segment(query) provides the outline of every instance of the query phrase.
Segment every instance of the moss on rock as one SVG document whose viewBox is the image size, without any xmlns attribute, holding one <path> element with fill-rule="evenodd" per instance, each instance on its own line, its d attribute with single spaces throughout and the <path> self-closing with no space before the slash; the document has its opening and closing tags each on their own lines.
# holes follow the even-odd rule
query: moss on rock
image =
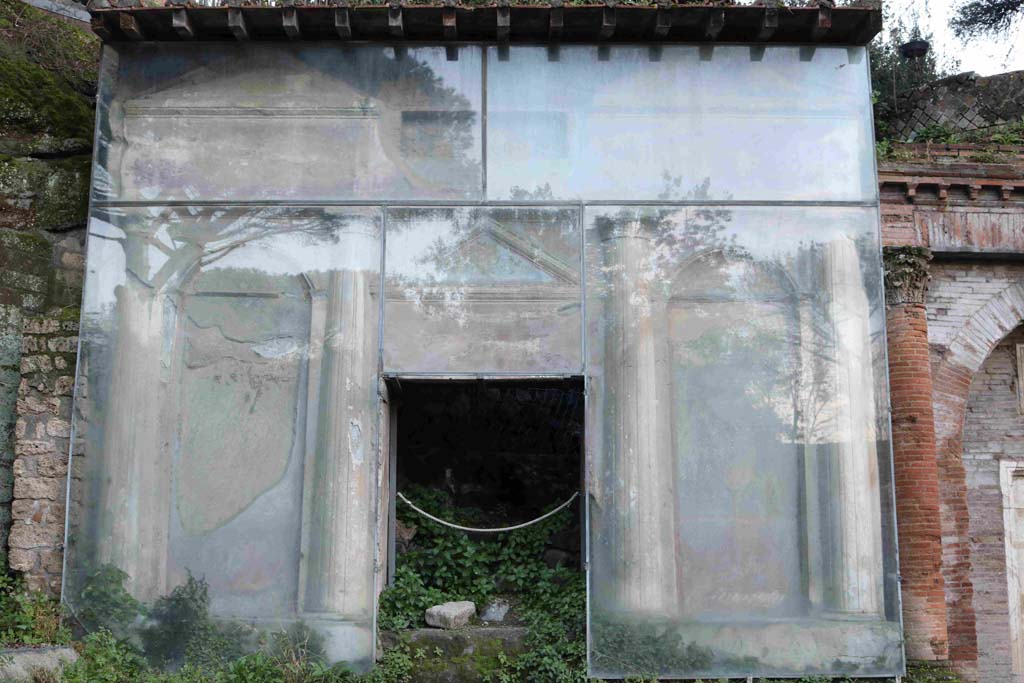
<svg viewBox="0 0 1024 683">
<path fill-rule="evenodd" d="M 42 236 L 27 232 L 18 232 L 0 229 L 0 251 L 13 250 L 21 253 L 31 258 L 42 259 L 50 259 L 52 244 Z"/>
<path fill-rule="evenodd" d="M 0 0 L 0 42 L 13 53 L 26 58 L 57 78 L 75 91 L 90 98 L 95 92 L 98 67 L 100 41 L 88 29 L 32 7 L 18 0 Z"/>
<path fill-rule="evenodd" d="M 39 65 L 15 54 L 8 48 L 0 46 L 0 69 L 5 75 L 0 84 L 0 126 L 21 133 L 36 133 L 66 139 L 71 138 L 88 139 L 91 134 L 93 115 L 88 99 Z"/>
<path fill-rule="evenodd" d="M 0 213 L 0 226 L 22 229 L 37 228 L 48 230 L 65 230 L 84 223 L 87 213 L 90 170 L 90 157 L 82 155 L 65 159 L 45 160 L 22 157 L 0 156 L 0 199 L 3 203 L 3 209 Z"/>
</svg>

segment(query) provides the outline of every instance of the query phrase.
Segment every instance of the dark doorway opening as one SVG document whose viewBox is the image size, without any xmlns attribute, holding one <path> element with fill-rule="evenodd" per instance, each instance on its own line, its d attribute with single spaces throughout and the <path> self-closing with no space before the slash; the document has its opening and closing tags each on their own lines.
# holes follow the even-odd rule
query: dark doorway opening
<svg viewBox="0 0 1024 683">
<path fill-rule="evenodd" d="M 393 490 L 404 494 L 415 502 L 416 491 L 441 491 L 456 509 L 473 510 L 473 527 L 490 528 L 513 526 L 537 518 L 583 489 L 584 390 L 582 378 L 563 379 L 439 380 L 390 379 L 389 388 L 393 411 L 397 411 L 392 433 Z M 575 523 L 551 538 L 545 551 L 546 562 L 581 567 L 582 495 L 569 506 Z M 396 543 L 394 506 L 391 513 L 390 566 L 394 567 L 395 554 L 403 551 L 400 532 Z"/>
</svg>

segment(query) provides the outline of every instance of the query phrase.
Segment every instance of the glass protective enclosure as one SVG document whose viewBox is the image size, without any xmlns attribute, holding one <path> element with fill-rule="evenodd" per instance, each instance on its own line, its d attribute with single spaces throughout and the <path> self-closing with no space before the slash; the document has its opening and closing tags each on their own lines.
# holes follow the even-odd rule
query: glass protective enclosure
<svg viewBox="0 0 1024 683">
<path fill-rule="evenodd" d="M 751 200 L 872 201 L 876 193 L 869 100 L 865 100 L 866 56 L 863 49 L 709 46 L 560 46 L 554 60 L 546 47 L 516 48 L 505 61 L 498 58 L 498 47 L 488 49 L 487 196 L 495 200 L 548 199 L 613 200 Z"/>
<path fill-rule="evenodd" d="M 228 642 L 241 650 L 255 645 L 263 630 L 277 631 L 298 620 L 314 630 L 326 656 L 365 668 L 372 662 L 377 393 L 376 369 L 381 218 L 377 208 L 179 207 L 95 209 L 89 225 L 89 255 L 76 412 L 76 459 L 65 600 L 77 611 L 92 615 L 97 593 L 113 586 L 156 608 L 200 578 L 208 585 L 208 606 Z M 170 666 L 179 663 L 177 649 L 150 644 L 161 625 L 153 616 L 139 634 L 150 657 Z M 91 626 L 124 629 L 133 625 L 131 618 L 108 624 L 109 615 L 88 616 Z"/>
<path fill-rule="evenodd" d="M 584 376 L 587 385 L 586 464 L 589 570 L 589 667 L 594 677 L 884 676 L 903 673 L 884 353 L 884 317 L 867 59 L 865 48 L 713 45 L 440 47 L 257 42 L 233 44 L 146 44 L 106 46 L 102 70 L 75 423 L 65 601 L 88 624 L 122 630 L 156 660 L 174 667 L 186 654 L 154 631 L 175 603 L 205 585 L 213 635 L 242 653 L 271 633 L 297 629 L 315 642 L 327 660 L 366 669 L 373 663 L 381 501 L 380 376 Z M 98 614 L 90 595 L 119 595 L 121 612 Z"/>
<path fill-rule="evenodd" d="M 483 209 L 437 209 L 395 208 L 388 211 L 387 234 L 384 368 L 393 372 L 534 373 L 582 374 L 581 332 L 582 309 L 581 300 L 579 211 L 569 208 L 539 207 L 504 207 Z"/>
<path fill-rule="evenodd" d="M 94 197 L 109 200 L 209 200 L 401 198 L 459 199 L 480 198 L 482 185 L 481 99 L 481 53 L 474 49 L 460 49 L 458 60 L 447 61 L 444 47 L 417 47 L 401 51 L 381 45 L 353 47 L 293 44 L 259 45 L 246 43 L 206 45 L 191 49 L 169 44 L 120 45 L 107 49 L 106 104 L 99 142 L 100 172 L 94 180 Z"/>
<path fill-rule="evenodd" d="M 888 415 L 878 387 L 885 387 L 884 312 L 875 209 L 824 207 L 729 207 L 693 206 L 598 207 L 587 212 L 588 301 L 591 577 L 591 664 L 594 674 L 611 678 L 634 670 L 671 677 L 798 676 L 843 670 L 862 675 L 884 675 L 902 667 L 902 639 L 896 609 L 897 584 L 891 522 Z"/>
</svg>

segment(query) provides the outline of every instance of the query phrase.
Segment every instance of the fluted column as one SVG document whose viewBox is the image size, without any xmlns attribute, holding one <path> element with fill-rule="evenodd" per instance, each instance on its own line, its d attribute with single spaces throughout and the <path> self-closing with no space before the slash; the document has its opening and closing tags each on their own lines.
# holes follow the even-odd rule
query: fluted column
<svg viewBox="0 0 1024 683">
<path fill-rule="evenodd" d="M 310 407 L 318 412 L 315 451 L 307 472 L 307 489 L 304 497 L 307 546 L 303 572 L 304 592 L 302 610 L 307 613 L 324 612 L 354 620 L 369 619 L 372 605 L 373 525 L 376 496 L 373 488 L 375 467 L 374 426 L 377 420 L 376 403 L 371 400 L 376 389 L 376 329 L 370 329 L 375 319 L 371 312 L 370 276 L 365 271 L 347 270 L 330 274 L 326 295 L 326 317 L 318 403 Z"/>
<path fill-rule="evenodd" d="M 910 659 L 948 659 L 948 638 L 942 556 L 939 481 L 925 294 L 927 289 L 929 252 L 921 247 L 888 248 L 884 253 L 890 395 L 892 410 L 892 434 L 904 627 L 907 654 Z"/>
<path fill-rule="evenodd" d="M 861 273 L 860 261 L 855 244 L 850 238 L 839 238 L 827 243 L 824 249 L 824 281 L 827 300 L 827 318 L 832 327 L 832 344 L 834 427 L 830 441 L 836 445 L 830 462 L 830 508 L 832 552 L 829 569 L 828 609 L 840 616 L 873 618 L 884 616 L 884 593 L 878 458 L 874 379 L 870 341 L 869 304 Z"/>
<path fill-rule="evenodd" d="M 610 221 L 602 235 L 608 291 L 605 312 L 605 434 L 606 442 L 604 486 L 611 505 L 605 522 L 611 525 L 608 554 L 613 567 L 617 608 L 634 616 L 674 616 L 678 610 L 675 546 L 674 463 L 670 427 L 666 301 L 654 290 L 659 281 L 652 259 L 652 236 L 641 220 Z"/>
</svg>

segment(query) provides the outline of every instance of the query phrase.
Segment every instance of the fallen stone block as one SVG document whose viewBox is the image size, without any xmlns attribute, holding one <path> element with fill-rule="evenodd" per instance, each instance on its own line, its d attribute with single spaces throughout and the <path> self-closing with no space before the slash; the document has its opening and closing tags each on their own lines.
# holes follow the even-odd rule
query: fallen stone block
<svg viewBox="0 0 1024 683">
<path fill-rule="evenodd" d="M 55 647 L 17 648 L 0 650 L 0 681 L 7 683 L 32 683 L 38 680 L 59 680 L 61 671 L 64 666 L 77 661 L 78 655 L 71 647 Z M 53 674 L 50 678 L 42 678 L 41 673 Z"/>
<path fill-rule="evenodd" d="M 428 625 L 436 628 L 453 629 L 459 628 L 468 624 L 470 619 L 476 614 L 475 604 L 470 601 L 461 601 L 457 602 L 450 602 L 431 607 L 425 611 L 425 620 Z"/>
</svg>

